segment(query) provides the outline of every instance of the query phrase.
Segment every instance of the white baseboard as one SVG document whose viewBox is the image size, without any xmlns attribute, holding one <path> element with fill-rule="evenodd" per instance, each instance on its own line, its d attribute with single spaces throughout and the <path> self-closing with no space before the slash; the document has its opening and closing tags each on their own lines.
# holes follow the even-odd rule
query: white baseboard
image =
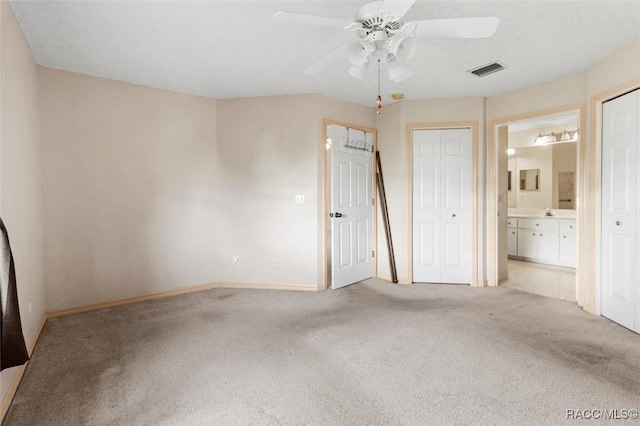
<svg viewBox="0 0 640 426">
<path fill-rule="evenodd" d="M 75 307 L 51 312 L 47 313 L 47 318 L 53 318 L 90 311 L 103 309 L 128 304 L 168 297 L 217 288 L 232 288 L 251 289 L 274 290 L 304 291 L 317 292 L 317 286 L 301 285 L 295 285 L 289 286 L 285 285 L 236 282 L 217 282 L 202 285 L 167 291 L 119 299 L 111 301 Z"/>
</svg>

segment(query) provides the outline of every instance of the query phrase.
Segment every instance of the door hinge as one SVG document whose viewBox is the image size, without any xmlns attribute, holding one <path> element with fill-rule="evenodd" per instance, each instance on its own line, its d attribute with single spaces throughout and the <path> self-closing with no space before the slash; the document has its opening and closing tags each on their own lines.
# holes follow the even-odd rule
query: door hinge
<svg viewBox="0 0 640 426">
<path fill-rule="evenodd" d="M 371 149 L 372 154 L 374 152 L 374 148 L 372 144 Z"/>
<path fill-rule="evenodd" d="M 375 198 L 372 198 L 372 205 L 375 205 Z"/>
<path fill-rule="evenodd" d="M 375 258 L 375 251 L 372 250 L 372 258 Z"/>
</svg>

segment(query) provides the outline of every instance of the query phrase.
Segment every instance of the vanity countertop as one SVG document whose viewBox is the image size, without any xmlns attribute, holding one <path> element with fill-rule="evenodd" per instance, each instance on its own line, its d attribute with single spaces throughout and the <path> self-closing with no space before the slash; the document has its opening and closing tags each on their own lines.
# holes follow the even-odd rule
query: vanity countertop
<svg viewBox="0 0 640 426">
<path fill-rule="evenodd" d="M 577 217 L 563 216 L 565 215 L 559 216 L 553 215 L 549 216 L 537 214 L 509 214 L 508 217 L 511 218 L 533 218 L 552 219 L 573 220 L 577 219 L 575 218 Z"/>
</svg>

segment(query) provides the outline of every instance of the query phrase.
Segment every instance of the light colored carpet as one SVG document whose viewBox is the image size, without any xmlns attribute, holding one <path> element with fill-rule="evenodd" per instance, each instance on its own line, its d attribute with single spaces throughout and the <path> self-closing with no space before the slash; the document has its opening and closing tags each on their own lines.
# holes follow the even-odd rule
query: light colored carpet
<svg viewBox="0 0 640 426">
<path fill-rule="evenodd" d="M 311 293 L 256 290 L 218 289 L 49 320 L 5 421 L 6 425 L 54 425 L 311 424 L 470 424 L 559 423 L 565 421 L 566 409 L 640 409 L 640 337 L 604 318 L 584 314 L 576 304 L 503 288 L 474 289 L 467 286 L 426 285 L 398 286 L 375 279 L 340 290 Z"/>
</svg>

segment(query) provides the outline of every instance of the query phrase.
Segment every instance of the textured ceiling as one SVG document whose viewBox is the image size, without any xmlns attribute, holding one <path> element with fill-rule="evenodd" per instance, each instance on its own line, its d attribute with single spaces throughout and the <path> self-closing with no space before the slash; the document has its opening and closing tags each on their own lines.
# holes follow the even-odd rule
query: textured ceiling
<svg viewBox="0 0 640 426">
<path fill-rule="evenodd" d="M 273 22 L 270 17 L 278 10 L 350 19 L 365 1 L 228 1 L 212 0 L 208 1 L 72 1 L 12 1 L 11 5 L 39 65 L 217 99 L 293 94 L 317 93 L 374 106 L 377 87 L 375 70 L 371 69 L 362 83 L 347 75 L 348 60 L 345 56 L 329 69 L 317 75 L 303 75 L 304 70 L 354 37 L 352 33 L 338 29 L 325 29 Z M 640 0 L 614 1 L 419 1 L 406 14 L 405 20 L 478 16 L 499 16 L 501 25 L 491 39 L 448 40 L 444 39 L 419 40 L 416 54 L 410 63 L 415 77 L 400 83 L 393 83 L 382 73 L 382 94 L 388 103 L 392 92 L 405 92 L 405 99 L 471 96 L 491 96 L 580 72 L 640 36 Z M 482 78 L 469 75 L 465 71 L 496 60 L 506 65 L 507 70 Z"/>
</svg>

